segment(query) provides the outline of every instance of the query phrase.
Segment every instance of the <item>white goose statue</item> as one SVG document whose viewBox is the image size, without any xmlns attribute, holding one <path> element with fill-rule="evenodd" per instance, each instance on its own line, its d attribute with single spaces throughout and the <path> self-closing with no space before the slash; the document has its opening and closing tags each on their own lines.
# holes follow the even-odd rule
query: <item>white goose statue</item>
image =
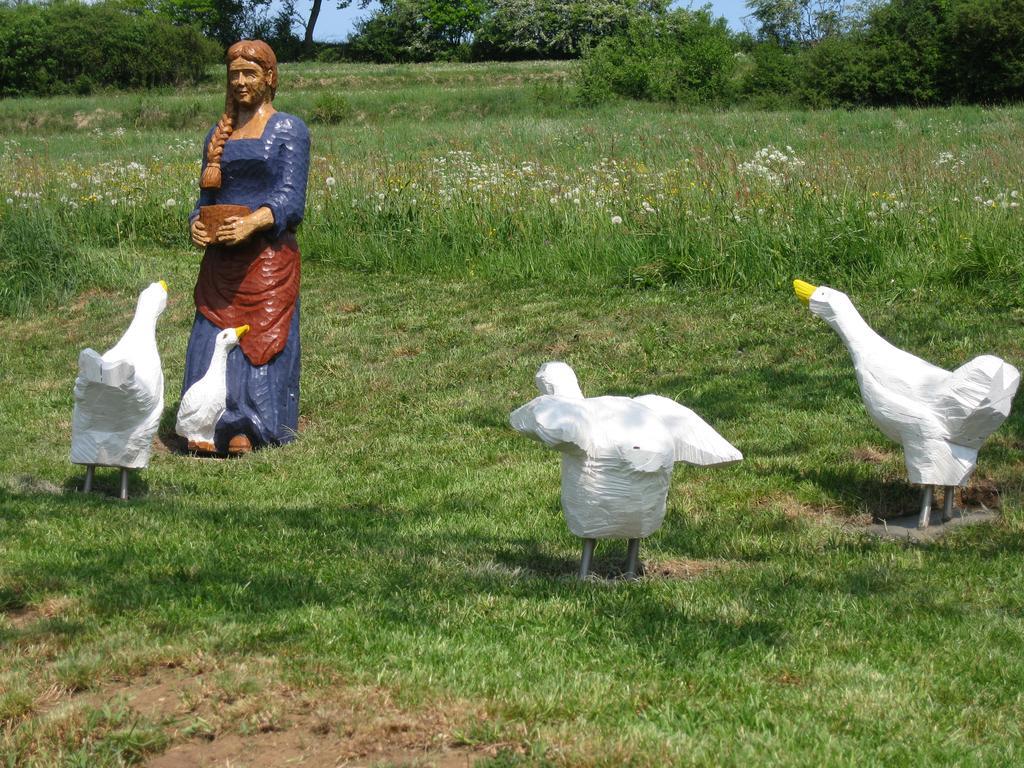
<svg viewBox="0 0 1024 768">
<path fill-rule="evenodd" d="M 128 491 L 128 470 L 148 466 L 153 440 L 163 410 L 164 380 L 155 334 L 157 320 L 166 307 L 168 294 L 166 283 L 162 280 L 148 286 L 139 296 L 133 320 L 117 344 L 102 355 L 89 347 L 79 354 L 79 372 L 75 382 L 70 461 L 87 467 L 84 491 L 91 491 L 96 465 L 121 468 L 120 498 L 126 499 Z"/>
<path fill-rule="evenodd" d="M 247 324 L 239 327 L 222 330 L 216 337 L 214 349 L 209 366 L 205 374 L 188 389 L 182 396 L 176 419 L 176 433 L 187 439 L 189 450 L 215 454 L 214 436 L 216 425 L 226 410 L 227 390 L 227 362 L 228 354 L 251 328 Z"/>
<path fill-rule="evenodd" d="M 702 466 L 724 465 L 740 461 L 743 455 L 691 410 L 667 398 L 654 395 L 633 398 L 618 396 L 584 398 L 572 368 L 564 362 L 543 363 L 534 378 L 541 395 L 510 414 L 512 428 L 561 452 L 561 498 L 564 515 L 570 531 L 584 540 L 580 579 L 588 575 L 595 543 L 597 538 L 625 538 L 629 540 L 626 577 L 636 576 L 640 540 L 659 530 L 665 515 L 667 495 L 675 461 Z"/>
<path fill-rule="evenodd" d="M 935 486 L 945 486 L 943 521 L 952 516 L 955 487 L 965 485 L 974 472 L 980 446 L 1007 418 L 1021 378 L 1017 368 L 993 355 L 981 355 L 950 372 L 891 345 L 868 326 L 846 294 L 825 286 L 818 287 L 797 279 L 793 283 L 796 295 L 838 333 L 851 355 L 864 405 L 872 421 L 885 435 L 903 446 L 909 482 L 924 485 L 918 528 L 928 528 Z"/>
</svg>

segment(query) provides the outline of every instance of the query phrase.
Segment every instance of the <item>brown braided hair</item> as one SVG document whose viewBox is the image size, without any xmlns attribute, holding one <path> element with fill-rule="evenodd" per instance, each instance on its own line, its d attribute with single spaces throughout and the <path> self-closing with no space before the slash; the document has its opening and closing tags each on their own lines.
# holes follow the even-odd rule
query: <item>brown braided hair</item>
<svg viewBox="0 0 1024 768">
<path fill-rule="evenodd" d="M 226 90 L 225 109 L 212 134 L 206 153 L 207 164 L 201 176 L 200 187 L 204 189 L 220 189 L 222 179 L 220 163 L 224 145 L 232 133 L 237 115 L 237 105 L 234 101 L 229 82 Z M 270 75 L 270 99 L 275 98 L 278 81 L 278 69 L 276 55 L 267 43 L 257 40 L 243 40 L 234 44 L 228 49 L 225 59 L 228 65 L 236 59 L 243 59 L 259 66 Z"/>
</svg>

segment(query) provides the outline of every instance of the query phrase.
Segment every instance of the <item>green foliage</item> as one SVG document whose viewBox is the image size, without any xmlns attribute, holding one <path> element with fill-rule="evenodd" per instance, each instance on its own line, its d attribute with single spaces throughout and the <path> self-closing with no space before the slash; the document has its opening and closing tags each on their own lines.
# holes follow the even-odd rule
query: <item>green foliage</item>
<svg viewBox="0 0 1024 768">
<path fill-rule="evenodd" d="M 744 80 L 743 91 L 755 103 L 764 103 L 766 94 L 776 95 L 785 78 L 777 76 L 784 70 L 796 71 L 791 93 L 802 103 L 813 107 L 850 106 L 926 105 L 956 102 L 1002 102 L 1024 98 L 1024 0 L 889 0 L 871 5 L 864 16 L 851 14 L 811 34 L 806 27 L 810 4 L 802 0 L 754 0 L 749 4 L 762 23 L 759 35 L 763 42 L 750 51 L 758 64 Z M 784 50 L 781 59 L 777 47 Z"/>
<path fill-rule="evenodd" d="M 486 8 L 486 0 L 384 0 L 375 14 L 357 23 L 356 32 L 346 45 L 349 56 L 357 60 L 391 63 L 397 62 L 464 61 L 470 59 L 470 41 Z"/>
<path fill-rule="evenodd" d="M 474 56 L 480 59 L 577 58 L 592 45 L 611 35 L 624 32 L 633 18 L 664 14 L 668 4 L 667 0 L 490 0 L 489 7 L 474 38 Z"/>
<path fill-rule="evenodd" d="M 995 102 L 1024 99 L 1024 0 L 974 0 L 970 2 L 958 2 L 953 5 L 948 24 L 946 50 L 950 59 L 948 84 L 950 97 L 964 101 Z"/>
<path fill-rule="evenodd" d="M 838 37 L 828 39 L 791 57 L 798 74 L 795 84 L 799 100 L 805 105 L 816 108 L 843 106 L 847 107 L 870 104 L 874 78 L 867 49 L 855 39 L 848 37 Z"/>
<path fill-rule="evenodd" d="M 739 92 L 756 106 L 764 108 L 777 108 L 794 96 L 799 68 L 796 58 L 785 51 L 781 46 L 774 42 L 767 42 L 753 47 L 749 54 L 742 54 L 740 66 L 743 70 L 740 76 Z"/>
<path fill-rule="evenodd" d="M 761 38 L 777 45 L 787 46 L 812 43 L 841 34 L 852 18 L 847 9 L 848 3 L 843 0 L 748 0 L 747 6 L 760 25 L 759 32 Z"/>
<path fill-rule="evenodd" d="M 659 18 L 641 17 L 632 19 L 624 33 L 605 39 L 584 57 L 578 81 L 581 98 L 587 103 L 598 103 L 617 96 L 691 104 L 724 102 L 730 96 L 731 74 L 735 64 L 734 50 L 724 19 L 713 19 L 707 10 L 696 11 L 676 10 Z"/>
<path fill-rule="evenodd" d="M 894 0 L 888 4 L 879 6 L 870 14 L 866 34 L 858 42 L 863 48 L 871 73 L 870 102 L 879 105 L 902 104 L 920 105 L 937 103 L 941 100 L 943 71 L 949 51 L 943 40 L 944 13 L 948 3 L 943 0 Z"/>
<path fill-rule="evenodd" d="M 324 93 L 317 97 L 311 116 L 310 122 L 320 124 L 331 125 L 339 123 L 351 117 L 353 113 L 353 109 L 349 101 L 342 94 L 330 93 Z"/>
<path fill-rule="evenodd" d="M 0 8 L 0 96 L 39 95 L 71 92 L 87 93 L 97 86 L 132 88 L 171 84 L 195 83 L 204 76 L 206 67 L 221 56 L 217 46 L 206 39 L 193 27 L 176 27 L 167 20 L 152 14 L 137 16 L 128 14 L 113 4 L 87 5 L 68 1 L 47 6 L 25 5 Z"/>
</svg>

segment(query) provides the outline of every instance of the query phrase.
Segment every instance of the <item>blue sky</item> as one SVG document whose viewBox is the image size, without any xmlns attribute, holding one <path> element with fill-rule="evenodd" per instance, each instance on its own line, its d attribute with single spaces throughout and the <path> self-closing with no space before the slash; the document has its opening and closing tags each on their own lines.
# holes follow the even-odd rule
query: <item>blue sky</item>
<svg viewBox="0 0 1024 768">
<path fill-rule="evenodd" d="M 369 13 L 370 9 L 364 11 L 355 6 L 339 11 L 336 6 L 336 0 L 323 0 L 323 5 L 314 35 L 316 40 L 325 41 L 342 41 L 352 32 L 354 20 Z M 724 16 L 735 30 L 743 30 L 741 19 L 746 13 L 745 0 L 712 0 L 711 5 L 714 14 Z M 699 7 L 704 4 L 699 0 L 689 4 L 684 0 L 676 4 L 683 7 Z M 355 1 L 354 6 L 359 5 Z"/>
</svg>

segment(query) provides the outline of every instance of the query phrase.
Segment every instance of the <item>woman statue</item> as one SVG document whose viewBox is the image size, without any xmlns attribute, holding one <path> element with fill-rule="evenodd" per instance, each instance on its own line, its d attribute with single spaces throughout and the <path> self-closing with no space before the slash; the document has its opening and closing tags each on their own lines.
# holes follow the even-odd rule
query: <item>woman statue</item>
<svg viewBox="0 0 1024 768">
<path fill-rule="evenodd" d="M 300 252 L 294 234 L 304 214 L 310 146 L 307 128 L 301 119 L 275 110 L 272 104 L 278 82 L 277 58 L 269 46 L 261 41 L 239 41 L 227 50 L 227 88 L 225 112 L 206 138 L 198 202 L 189 219 L 192 243 L 205 249 L 194 294 L 197 311 L 187 350 L 183 394 L 209 370 L 217 336 L 224 329 L 250 326 L 227 358 L 225 403 L 215 426 L 213 446 L 189 442 L 189 449 L 217 453 L 241 454 L 260 446 L 285 444 L 295 439 L 298 423 L 300 356 L 299 321 Z M 227 208 L 230 215 L 218 221 Z"/>
</svg>

